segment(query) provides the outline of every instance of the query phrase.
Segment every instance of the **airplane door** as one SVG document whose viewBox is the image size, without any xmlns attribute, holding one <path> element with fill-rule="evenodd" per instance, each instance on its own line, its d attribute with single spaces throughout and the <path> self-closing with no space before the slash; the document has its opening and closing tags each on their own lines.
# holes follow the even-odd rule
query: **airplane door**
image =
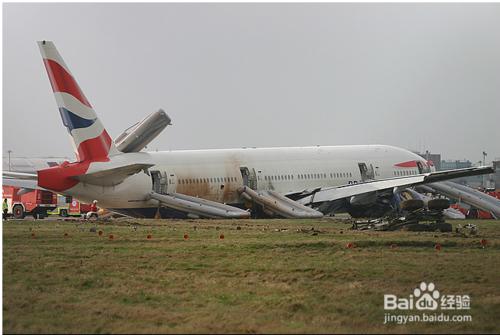
<svg viewBox="0 0 500 335">
<path fill-rule="evenodd" d="M 366 163 L 358 163 L 358 165 L 360 172 L 362 182 L 375 179 L 375 174 L 374 169 L 372 164 L 368 167 Z"/>
<path fill-rule="evenodd" d="M 152 179 L 152 188 L 154 192 L 161 194 L 167 194 L 168 180 L 166 172 L 162 172 L 157 170 L 153 171 L 149 171 Z"/>
<path fill-rule="evenodd" d="M 424 168 L 423 164 L 421 163 L 423 162 L 418 161 L 416 162 L 419 173 L 420 174 L 427 172 L 430 172 L 428 168 Z"/>
<path fill-rule="evenodd" d="M 240 167 L 240 171 L 243 179 L 243 185 L 255 190 L 257 189 L 257 180 L 256 173 L 254 168 L 249 169 L 248 167 Z"/>
</svg>

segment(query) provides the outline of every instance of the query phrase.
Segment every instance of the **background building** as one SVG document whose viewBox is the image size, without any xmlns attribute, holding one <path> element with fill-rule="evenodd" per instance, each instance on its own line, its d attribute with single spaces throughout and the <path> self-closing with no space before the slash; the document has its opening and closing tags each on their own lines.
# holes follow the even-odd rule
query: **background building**
<svg viewBox="0 0 500 335">
<path fill-rule="evenodd" d="M 432 161 L 437 171 L 441 170 L 441 154 L 430 153 L 429 151 L 424 152 L 426 153 L 414 152 L 419 155 L 428 161 Z"/>
<path fill-rule="evenodd" d="M 489 176 L 492 176 L 493 184 L 493 186 L 492 187 L 496 189 L 498 191 L 500 191 L 500 158 L 499 158 L 492 162 L 494 169 L 495 167 L 496 172 Z"/>
</svg>

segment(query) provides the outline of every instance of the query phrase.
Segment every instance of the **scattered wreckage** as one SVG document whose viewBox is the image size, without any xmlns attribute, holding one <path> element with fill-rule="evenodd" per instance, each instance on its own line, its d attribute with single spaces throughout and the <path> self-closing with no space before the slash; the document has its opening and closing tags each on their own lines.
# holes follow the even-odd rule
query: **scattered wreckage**
<svg viewBox="0 0 500 335">
<path fill-rule="evenodd" d="M 443 213 L 450 205 L 449 200 L 437 198 L 426 201 L 419 199 L 411 199 L 405 200 L 400 203 L 400 212 L 396 213 L 380 218 L 375 219 L 357 220 L 353 222 L 352 229 L 359 230 L 396 231 L 394 230 L 419 231 L 429 231 L 452 232 L 452 225 L 445 222 L 445 217 Z"/>
</svg>

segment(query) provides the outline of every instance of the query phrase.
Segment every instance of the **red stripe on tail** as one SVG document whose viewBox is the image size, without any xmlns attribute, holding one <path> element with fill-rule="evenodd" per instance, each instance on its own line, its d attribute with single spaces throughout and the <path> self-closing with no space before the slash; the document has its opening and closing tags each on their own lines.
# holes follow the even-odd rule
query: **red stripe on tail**
<svg viewBox="0 0 500 335">
<path fill-rule="evenodd" d="M 44 59 L 45 66 L 52 86 L 54 92 L 64 92 L 72 95 L 82 103 L 92 109 L 92 107 L 83 93 L 75 80 L 72 75 L 67 72 L 61 65 L 54 61 L 50 59 Z"/>
<path fill-rule="evenodd" d="M 113 141 L 105 129 L 99 136 L 82 142 L 78 147 L 78 159 L 80 162 L 85 161 L 109 161 L 108 155 L 112 142 Z"/>
</svg>

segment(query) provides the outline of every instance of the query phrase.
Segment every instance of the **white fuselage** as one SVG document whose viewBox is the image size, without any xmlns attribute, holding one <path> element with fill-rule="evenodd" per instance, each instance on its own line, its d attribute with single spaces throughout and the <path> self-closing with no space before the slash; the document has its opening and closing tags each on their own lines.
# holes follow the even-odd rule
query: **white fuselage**
<svg viewBox="0 0 500 335">
<path fill-rule="evenodd" d="M 150 173 L 159 175 L 162 179 L 162 192 L 187 194 L 226 204 L 238 204 L 243 202 L 237 190 L 245 184 L 257 190 L 274 190 L 283 194 L 291 194 L 321 187 L 338 186 L 362 182 L 366 179 L 384 179 L 422 173 L 417 166 L 410 164 L 400 164 L 406 162 L 418 162 L 427 169 L 427 162 L 421 157 L 404 149 L 383 145 L 353 145 L 351 146 L 330 146 L 199 150 L 191 150 L 122 154 L 120 159 L 132 162 L 138 159 L 150 161 L 154 166 L 149 169 Z M 148 200 L 147 194 L 153 189 L 152 176 L 140 172 L 127 178 L 119 185 L 107 187 L 97 186 L 81 183 L 65 192 L 87 202 L 97 199 L 100 207 L 117 209 L 134 208 L 149 208 L 158 206 L 157 200 Z M 366 166 L 368 175 L 362 176 L 360 164 Z"/>
</svg>

